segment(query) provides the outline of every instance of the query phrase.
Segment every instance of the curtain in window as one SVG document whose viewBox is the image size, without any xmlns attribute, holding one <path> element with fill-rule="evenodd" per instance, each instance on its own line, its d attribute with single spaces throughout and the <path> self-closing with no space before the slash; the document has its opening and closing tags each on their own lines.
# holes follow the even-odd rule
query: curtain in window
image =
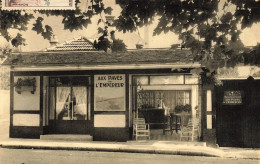
<svg viewBox="0 0 260 164">
<path fill-rule="evenodd" d="M 70 101 L 70 87 L 57 87 L 56 92 L 56 96 L 57 100 L 56 103 L 56 118 L 60 119 L 59 120 L 63 118 L 63 114 L 69 111 L 65 111 L 69 109 L 67 108 L 66 107 L 66 103 Z"/>
<path fill-rule="evenodd" d="M 170 110 L 173 111 L 176 105 L 177 105 L 175 100 L 176 98 L 176 92 L 174 91 L 164 91 L 163 96 L 163 102 L 165 106 L 166 107 Z"/>
<path fill-rule="evenodd" d="M 81 120 L 86 118 L 87 110 L 87 94 L 86 87 L 73 87 L 73 97 L 75 97 L 74 104 L 74 115 L 79 121 L 79 119 Z"/>
<path fill-rule="evenodd" d="M 54 120 L 55 116 L 55 98 L 56 100 L 55 93 L 55 88 L 54 87 L 50 87 L 50 112 L 49 117 L 50 115 L 50 120 Z"/>
</svg>

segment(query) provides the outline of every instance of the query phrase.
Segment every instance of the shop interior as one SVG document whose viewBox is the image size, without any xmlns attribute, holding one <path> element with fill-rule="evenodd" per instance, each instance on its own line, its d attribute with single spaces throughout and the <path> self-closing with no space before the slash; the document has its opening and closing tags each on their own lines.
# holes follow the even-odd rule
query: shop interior
<svg viewBox="0 0 260 164">
<path fill-rule="evenodd" d="M 144 139 L 174 141 L 197 141 L 200 135 L 200 125 L 199 116 L 200 114 L 198 106 L 198 78 L 190 75 L 161 75 L 157 76 L 153 75 L 151 76 L 133 76 L 133 106 L 135 110 L 133 110 L 133 139 L 137 140 Z"/>
</svg>

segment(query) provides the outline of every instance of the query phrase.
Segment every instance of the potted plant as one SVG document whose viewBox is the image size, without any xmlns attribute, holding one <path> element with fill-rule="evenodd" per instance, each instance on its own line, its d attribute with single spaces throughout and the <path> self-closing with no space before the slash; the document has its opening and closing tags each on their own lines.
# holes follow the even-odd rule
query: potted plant
<svg viewBox="0 0 260 164">
<path fill-rule="evenodd" d="M 175 112 L 181 114 L 186 114 L 191 112 L 191 105 L 187 104 L 185 105 L 177 105 L 175 108 Z"/>
<path fill-rule="evenodd" d="M 183 111 L 189 113 L 191 112 L 191 105 L 187 104 L 185 106 L 184 104 Z"/>
<path fill-rule="evenodd" d="M 19 94 L 21 94 L 21 92 L 26 91 L 30 91 L 33 95 L 36 89 L 36 79 L 34 78 L 28 78 L 30 77 L 23 79 L 22 78 L 18 78 L 17 82 L 14 84 L 15 88 L 15 91 Z"/>
<path fill-rule="evenodd" d="M 175 112 L 177 113 L 181 113 L 183 110 L 183 105 L 177 105 L 175 108 Z"/>
</svg>

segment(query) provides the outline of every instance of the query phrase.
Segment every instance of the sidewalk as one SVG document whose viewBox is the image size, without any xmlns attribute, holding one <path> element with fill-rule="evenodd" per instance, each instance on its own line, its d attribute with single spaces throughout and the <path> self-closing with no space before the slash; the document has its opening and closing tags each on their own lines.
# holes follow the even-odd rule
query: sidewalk
<svg viewBox="0 0 260 164">
<path fill-rule="evenodd" d="M 190 142 L 168 141 L 157 141 L 153 140 L 143 141 L 113 142 L 86 141 L 74 141 L 52 140 L 28 139 L 9 138 L 9 119 L 1 119 L 0 128 L 0 147 L 4 148 L 27 149 L 40 149 L 63 150 L 74 150 L 97 151 L 124 152 L 139 153 L 147 153 L 164 154 L 179 155 L 202 156 L 230 158 L 260 159 L 260 149 L 240 148 L 229 148 L 225 147 L 216 148 L 208 147 L 202 142 Z"/>
<path fill-rule="evenodd" d="M 40 149 L 63 150 L 74 150 L 97 151 L 101 151 L 120 152 L 143 153 L 169 154 L 176 155 L 183 155 L 200 156 L 223 157 L 222 151 L 213 148 L 202 146 L 195 146 L 195 144 L 187 143 L 180 144 L 179 142 L 159 141 L 142 141 L 132 142 L 134 141 L 128 142 L 110 142 L 88 141 L 83 142 L 77 141 L 78 142 L 72 141 L 55 141 L 35 139 L 9 139 L 4 141 L 0 141 L 0 146 L 3 148 L 31 149 Z"/>
<path fill-rule="evenodd" d="M 162 154 L 179 155 L 202 156 L 214 157 L 229 158 L 260 159 L 260 149 L 255 149 L 233 148 L 214 148 L 203 146 L 200 144 L 189 142 L 182 142 L 160 141 L 141 141 L 119 142 L 110 142 L 88 141 L 83 142 L 77 141 L 57 141 L 34 139 L 7 139 L 0 142 L 0 146 L 3 148 L 28 149 L 38 149 L 61 150 L 68 150 L 91 151 L 102 151 L 117 152 L 140 153 Z"/>
</svg>

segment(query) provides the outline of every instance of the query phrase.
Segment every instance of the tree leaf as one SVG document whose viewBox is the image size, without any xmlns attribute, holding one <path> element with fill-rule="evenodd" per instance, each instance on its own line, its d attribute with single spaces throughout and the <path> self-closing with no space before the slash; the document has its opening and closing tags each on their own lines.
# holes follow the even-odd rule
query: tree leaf
<svg viewBox="0 0 260 164">
<path fill-rule="evenodd" d="M 104 13 L 110 15 L 112 14 L 112 10 L 114 10 L 110 7 L 108 7 L 104 9 Z"/>
<path fill-rule="evenodd" d="M 99 19 L 97 24 L 101 23 L 101 21 L 103 20 Z"/>
<path fill-rule="evenodd" d="M 98 27 L 98 33 L 104 33 L 104 29 L 100 27 Z"/>
<path fill-rule="evenodd" d="M 25 45 L 25 41 L 26 41 L 22 36 L 20 33 L 17 33 L 16 37 L 11 40 L 12 45 L 15 47 L 17 47 L 21 45 Z"/>
</svg>

